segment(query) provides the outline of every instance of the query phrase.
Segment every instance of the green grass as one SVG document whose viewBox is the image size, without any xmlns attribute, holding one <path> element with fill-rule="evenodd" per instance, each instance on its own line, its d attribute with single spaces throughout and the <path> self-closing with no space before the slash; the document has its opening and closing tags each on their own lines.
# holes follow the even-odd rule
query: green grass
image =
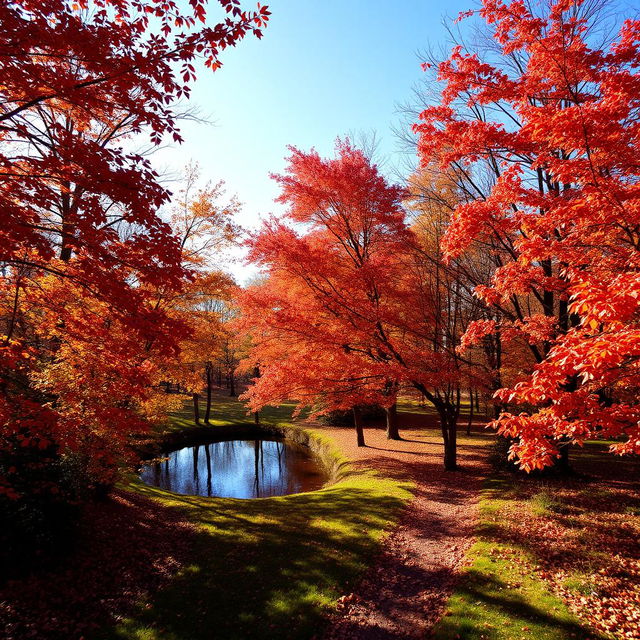
<svg viewBox="0 0 640 640">
<path fill-rule="evenodd" d="M 459 584 L 447 605 L 447 613 L 435 629 L 435 638 L 442 640 L 457 638 L 468 640 L 512 640 L 520 638 L 547 640 L 563 640 L 573 638 L 597 638 L 597 634 L 585 630 L 560 599 L 552 594 L 532 570 L 535 562 L 524 547 L 505 540 L 499 533 L 503 523 L 502 512 L 514 497 L 511 483 L 504 477 L 495 477 L 488 480 L 480 502 L 480 519 L 479 538 L 468 554 L 470 565 L 464 572 Z M 539 498 L 533 504 L 545 509 L 549 507 L 547 498 Z"/>
<path fill-rule="evenodd" d="M 334 449 L 330 454 L 339 458 L 341 473 L 337 482 L 318 491 L 265 499 L 242 500 L 178 495 L 135 481 L 130 489 L 170 507 L 182 510 L 197 528 L 194 538 L 192 560 L 165 588 L 148 601 L 139 603 L 134 613 L 104 637 L 146 640 L 191 640 L 218 638 L 224 639 L 311 638 L 322 623 L 323 615 L 367 566 L 378 547 L 380 539 L 411 495 L 411 484 L 382 477 L 373 471 L 353 471 Z M 250 420 L 237 400 L 216 398 L 216 414 L 212 429 L 218 424 L 245 424 Z M 289 424 L 292 405 L 266 410 L 261 418 L 264 424 Z M 169 430 L 190 429 L 193 424 L 188 407 L 175 415 Z M 314 434 L 327 444 L 327 437 Z"/>
<path fill-rule="evenodd" d="M 239 425 L 254 424 L 253 414 L 248 414 L 245 406 L 237 398 L 216 394 L 213 399 L 210 420 L 211 427 L 229 425 Z M 260 414 L 260 422 L 266 425 L 277 425 L 290 422 L 295 405 L 294 403 L 285 403 L 277 407 L 266 407 Z M 184 408 L 172 414 L 169 424 L 162 428 L 162 432 L 171 432 L 187 430 L 194 428 L 193 411 L 191 401 L 185 401 Z M 201 399 L 200 406 L 200 418 L 203 422 L 205 404 Z"/>
<path fill-rule="evenodd" d="M 547 488 L 544 488 L 531 497 L 529 501 L 531 510 L 536 516 L 543 516 L 552 513 L 563 513 L 564 507 L 557 497 L 552 494 Z"/>
</svg>

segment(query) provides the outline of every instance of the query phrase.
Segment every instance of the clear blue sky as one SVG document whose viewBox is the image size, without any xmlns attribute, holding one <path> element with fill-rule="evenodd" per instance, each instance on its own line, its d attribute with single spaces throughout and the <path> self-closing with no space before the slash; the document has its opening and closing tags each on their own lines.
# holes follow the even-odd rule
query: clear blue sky
<svg viewBox="0 0 640 640">
<path fill-rule="evenodd" d="M 178 171 L 190 158 L 200 163 L 205 179 L 225 180 L 229 191 L 237 194 L 244 207 L 241 222 L 248 227 L 256 227 L 260 215 L 279 211 L 273 201 L 277 191 L 268 174 L 283 170 L 287 144 L 306 149 L 314 147 L 321 153 L 330 155 L 336 137 L 351 131 L 375 129 L 382 140 L 381 151 L 393 165 L 397 143 L 390 128 L 400 122 L 395 107 L 410 98 L 412 88 L 422 77 L 418 52 L 447 41 L 442 19 L 471 7 L 473 0 L 453 0 L 443 3 L 430 0 L 265 0 L 273 14 L 261 40 L 249 36 L 234 49 L 223 53 L 223 68 L 214 74 L 202 68 L 190 102 L 216 122 L 214 126 L 186 122 L 182 128 L 185 141 L 181 146 L 161 151 L 156 160 L 157 165 Z M 250 273 L 236 266 L 233 271 L 241 279 Z"/>
</svg>

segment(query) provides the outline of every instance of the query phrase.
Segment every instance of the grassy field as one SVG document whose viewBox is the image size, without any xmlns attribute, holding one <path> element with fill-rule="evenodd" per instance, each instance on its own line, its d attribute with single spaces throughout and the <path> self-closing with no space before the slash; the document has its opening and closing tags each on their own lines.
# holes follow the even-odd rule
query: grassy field
<svg viewBox="0 0 640 640">
<path fill-rule="evenodd" d="M 447 613 L 436 628 L 435 637 L 441 640 L 460 638 L 467 640 L 511 640 L 521 638 L 547 640 L 618 638 L 640 638 L 640 602 L 638 548 L 640 529 L 640 502 L 637 497 L 640 467 L 634 459 L 613 459 L 607 452 L 607 443 L 592 442 L 573 454 L 573 466 L 579 474 L 569 478 L 527 478 L 507 473 L 495 475 L 487 481 L 480 503 L 481 518 L 478 539 L 468 554 L 469 565 L 449 603 Z"/>
<path fill-rule="evenodd" d="M 235 397 L 231 397 L 225 394 L 215 394 L 212 403 L 210 422 L 211 427 L 230 425 L 253 424 L 254 420 L 253 414 L 247 414 L 246 406 Z M 193 410 L 191 400 L 185 400 L 183 409 L 173 413 L 170 422 L 162 428 L 163 432 L 188 430 L 194 428 Z M 266 407 L 260 414 L 261 422 L 268 425 L 289 424 L 295 407 L 294 403 L 285 403 L 277 407 Z M 205 404 L 201 399 L 200 404 L 200 417 L 202 423 Z"/>
<path fill-rule="evenodd" d="M 390 525 L 411 495 L 409 483 L 382 477 L 373 471 L 357 472 L 350 470 L 347 461 L 342 461 L 342 477 L 336 483 L 318 491 L 281 497 L 250 500 L 221 499 L 178 495 L 134 482 L 129 489 L 171 507 L 183 510 L 195 527 L 192 562 L 150 601 L 144 602 L 107 637 L 173 640 L 271 638 L 310 638 L 322 623 L 322 615 L 367 566 L 385 529 Z M 242 424 L 248 421 L 243 408 L 235 399 L 217 397 L 212 430 L 219 424 Z M 292 405 L 264 411 L 261 418 L 264 424 L 290 424 Z M 175 415 L 169 429 L 189 429 L 193 425 L 189 408 Z"/>
<path fill-rule="evenodd" d="M 503 523 L 501 513 L 508 509 L 515 495 L 508 478 L 488 479 L 481 502 L 481 519 L 478 539 L 468 554 L 470 564 L 448 604 L 447 613 L 436 629 L 435 637 L 439 640 L 462 638 L 466 640 L 513 640 L 517 638 L 527 638 L 545 640 L 563 640 L 569 638 L 585 638 L 586 634 L 575 616 L 571 614 L 561 599 L 551 593 L 548 587 L 532 570 L 534 560 L 523 547 L 501 541 L 500 528 Z"/>
</svg>

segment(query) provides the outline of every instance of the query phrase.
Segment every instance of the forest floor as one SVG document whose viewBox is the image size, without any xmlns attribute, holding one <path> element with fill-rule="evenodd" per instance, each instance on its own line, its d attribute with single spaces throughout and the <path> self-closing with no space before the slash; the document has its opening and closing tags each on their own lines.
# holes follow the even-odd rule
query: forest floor
<svg viewBox="0 0 640 640">
<path fill-rule="evenodd" d="M 385 538 L 380 554 L 353 591 L 343 596 L 324 636 L 325 640 L 393 640 L 422 638 L 442 615 L 456 576 L 473 541 L 478 517 L 478 503 L 484 479 L 489 472 L 488 462 L 489 446 L 494 438 L 477 425 L 470 436 L 460 434 L 458 446 L 459 471 L 447 472 L 443 470 L 443 444 L 438 432 L 436 415 L 406 405 L 399 416 L 402 441 L 387 440 L 384 429 L 365 429 L 367 447 L 356 447 L 353 430 L 328 427 L 321 428 L 358 467 L 372 468 L 389 477 L 409 480 L 415 484 L 414 497 L 398 524 Z"/>
<path fill-rule="evenodd" d="M 467 640 L 550 640 L 614 638 L 618 640 L 640 640 L 640 459 L 612 457 L 605 442 L 587 442 L 583 449 L 573 449 L 571 456 L 574 473 L 567 476 L 526 476 L 509 472 L 493 473 L 485 483 L 480 502 L 480 518 L 477 540 L 468 552 L 468 565 L 463 570 L 454 594 L 433 634 L 438 639 L 463 638 Z"/>
<path fill-rule="evenodd" d="M 395 478 L 410 478 L 415 484 L 414 498 L 395 527 L 384 540 L 381 553 L 358 585 L 342 598 L 323 640 L 394 640 L 433 637 L 439 640 L 601 640 L 607 638 L 640 640 L 640 459 L 611 457 L 607 442 L 588 442 L 583 449 L 574 448 L 571 454 L 573 473 L 567 476 L 544 474 L 528 476 L 493 469 L 488 462 L 492 437 L 480 430 L 459 438 L 459 472 L 442 471 L 442 447 L 431 412 L 404 407 L 400 442 L 388 441 L 381 430 L 368 431 L 366 448 L 355 448 L 350 430 L 325 429 L 358 465 L 373 467 Z"/>
<path fill-rule="evenodd" d="M 442 446 L 433 412 L 406 401 L 400 410 L 402 441 L 387 441 L 383 428 L 366 427 L 367 447 L 356 448 L 354 429 L 297 423 L 329 443 L 348 473 L 319 491 L 258 500 L 238 500 L 177 495 L 136 482 L 118 489 L 107 502 L 91 504 L 71 554 L 48 562 L 30 575 L 0 584 L 0 635 L 3 639 L 234 640 L 365 640 L 425 638 L 479 640 L 557 640 L 609 638 L 640 640 L 640 466 L 637 460 L 611 459 L 604 443 L 591 443 L 572 458 L 578 474 L 569 478 L 535 478 L 495 472 L 487 463 L 493 437 L 477 423 L 469 437 L 460 429 L 458 472 L 443 472 Z M 221 424 L 247 424 L 246 412 L 238 401 L 217 395 L 212 429 Z M 261 417 L 265 424 L 291 424 L 292 405 L 266 411 Z M 174 416 L 168 430 L 188 430 L 193 425 L 188 408 Z"/>
<path fill-rule="evenodd" d="M 130 484 L 118 488 L 106 501 L 90 505 L 71 553 L 51 559 L 29 575 L 0 582 L 0 637 L 4 640 L 97 640 L 271 640 L 276 638 L 306 640 L 325 624 L 325 613 L 369 565 L 383 535 L 396 520 L 412 496 L 410 482 L 385 476 L 369 469 L 352 469 L 334 444 L 329 444 L 336 464 L 344 469 L 337 481 L 316 491 L 262 499 L 248 500 L 181 495 L 146 485 L 133 478 Z M 218 424 L 247 424 L 246 412 L 237 400 L 216 396 L 216 422 L 211 425 L 212 437 Z M 264 412 L 260 418 L 264 424 L 290 424 L 293 404 Z M 175 416 L 169 430 L 194 428 L 187 409 Z"/>
</svg>

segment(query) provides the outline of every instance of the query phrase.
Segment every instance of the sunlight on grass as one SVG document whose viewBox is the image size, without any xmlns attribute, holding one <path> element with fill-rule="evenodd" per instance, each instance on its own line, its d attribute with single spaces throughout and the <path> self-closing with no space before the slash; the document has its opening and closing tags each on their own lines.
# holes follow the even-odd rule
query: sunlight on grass
<svg viewBox="0 0 640 640">
<path fill-rule="evenodd" d="M 309 638 L 318 628 L 327 610 L 367 566 L 383 535 L 411 495 L 412 484 L 382 477 L 373 471 L 353 471 L 334 449 L 329 452 L 340 471 L 337 482 L 318 491 L 263 499 L 245 500 L 178 495 L 134 481 L 129 489 L 171 507 L 181 509 L 195 526 L 192 565 L 182 570 L 169 585 L 150 601 L 141 603 L 135 612 L 107 637 L 180 640 L 252 638 L 272 638 L 276 628 L 279 638 Z M 225 414 L 218 412 L 215 424 L 248 424 L 243 408 L 234 398 L 223 401 Z M 289 426 L 293 404 L 264 411 L 262 423 Z M 185 429 L 193 425 L 186 407 L 184 412 L 174 415 L 171 430 Z M 330 437 L 316 436 L 326 446 L 332 446 Z"/>
<path fill-rule="evenodd" d="M 480 505 L 479 538 L 468 553 L 469 566 L 464 572 L 459 584 L 447 605 L 446 614 L 437 626 L 434 637 L 439 640 L 462 638 L 466 640 L 512 640 L 516 638 L 543 640 L 566 640 L 574 638 L 600 638 L 604 637 L 584 628 L 561 600 L 550 592 L 542 580 L 535 575 L 533 568 L 535 561 L 521 545 L 503 540 L 509 537 L 502 534 L 505 521 L 501 514 L 514 497 L 512 486 L 506 477 L 495 477 L 487 481 Z M 530 502 L 531 509 L 545 512 L 556 506 L 556 501 L 545 491 L 536 494 Z"/>
</svg>

